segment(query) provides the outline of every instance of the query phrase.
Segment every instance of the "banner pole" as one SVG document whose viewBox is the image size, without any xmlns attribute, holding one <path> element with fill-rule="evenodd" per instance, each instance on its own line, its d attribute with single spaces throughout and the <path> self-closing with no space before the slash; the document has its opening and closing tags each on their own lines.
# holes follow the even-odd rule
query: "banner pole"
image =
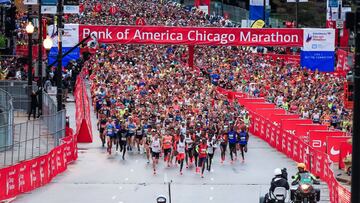
<svg viewBox="0 0 360 203">
<path fill-rule="evenodd" d="M 352 170 L 351 183 L 351 202 L 356 203 L 360 202 L 360 23 L 360 1 L 358 0 L 355 3 L 356 7 L 355 20 L 355 57 L 354 76 L 353 74 L 354 80 L 354 99 L 353 120 L 353 124 L 352 145 L 353 150 L 352 155 L 352 165 L 351 172 Z"/>
</svg>

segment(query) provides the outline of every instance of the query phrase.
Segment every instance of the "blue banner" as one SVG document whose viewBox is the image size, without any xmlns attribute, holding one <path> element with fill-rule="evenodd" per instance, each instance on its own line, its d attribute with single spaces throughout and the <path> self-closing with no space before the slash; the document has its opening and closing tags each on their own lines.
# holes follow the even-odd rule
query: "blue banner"
<svg viewBox="0 0 360 203">
<path fill-rule="evenodd" d="M 262 19 L 263 21 L 264 7 L 265 6 L 254 6 L 250 5 L 249 10 L 249 20 L 257 20 Z"/>
<path fill-rule="evenodd" d="M 315 70 L 317 69 L 322 72 L 332 72 L 334 71 L 335 59 L 335 52 L 333 51 L 301 51 L 301 67 L 305 67 L 314 71 Z"/>
<path fill-rule="evenodd" d="M 63 68 L 65 66 L 72 60 L 77 60 L 80 56 L 80 48 L 78 47 L 73 50 L 73 51 L 63 58 L 62 63 Z M 51 48 L 48 59 L 49 59 L 48 62 L 50 64 L 57 60 L 57 57 L 58 51 L 57 47 L 52 47 L 54 48 Z M 62 51 L 64 55 L 67 51 L 71 49 L 71 47 L 63 47 Z M 57 64 L 53 65 L 56 66 L 56 65 Z"/>
<path fill-rule="evenodd" d="M 41 0 L 41 5 L 57 5 L 57 0 Z"/>
</svg>

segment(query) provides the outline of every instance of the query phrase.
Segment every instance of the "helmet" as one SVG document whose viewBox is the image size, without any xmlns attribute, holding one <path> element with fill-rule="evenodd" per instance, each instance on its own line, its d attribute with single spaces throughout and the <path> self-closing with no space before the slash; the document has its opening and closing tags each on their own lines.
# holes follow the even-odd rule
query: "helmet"
<svg viewBox="0 0 360 203">
<path fill-rule="evenodd" d="M 275 170 L 274 168 L 274 174 L 275 176 L 283 174 L 282 173 L 282 172 L 280 168 L 276 168 Z"/>
<path fill-rule="evenodd" d="M 298 163 L 297 166 L 297 168 L 301 168 L 305 170 L 306 166 L 304 163 Z"/>
</svg>

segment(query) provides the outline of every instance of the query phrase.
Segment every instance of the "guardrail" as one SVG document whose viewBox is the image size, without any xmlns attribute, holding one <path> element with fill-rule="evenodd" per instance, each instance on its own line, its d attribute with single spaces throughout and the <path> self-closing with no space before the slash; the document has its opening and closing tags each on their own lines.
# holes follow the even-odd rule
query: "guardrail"
<svg viewBox="0 0 360 203">
<path fill-rule="evenodd" d="M 13 106 L 12 102 L 13 102 L 12 98 L 9 93 L 1 89 L 0 90 L 0 152 L 6 149 L 4 146 L 8 146 L 12 141 L 13 134 L 13 130 L 12 126 L 14 122 L 13 113 Z"/>
</svg>

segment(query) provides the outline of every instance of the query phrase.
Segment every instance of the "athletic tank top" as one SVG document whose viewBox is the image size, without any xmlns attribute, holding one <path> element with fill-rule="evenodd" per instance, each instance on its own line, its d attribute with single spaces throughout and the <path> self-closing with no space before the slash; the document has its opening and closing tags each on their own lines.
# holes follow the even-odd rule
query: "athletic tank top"
<svg viewBox="0 0 360 203">
<path fill-rule="evenodd" d="M 247 133 L 245 132 L 240 132 L 239 135 L 240 139 L 239 143 L 242 145 L 246 145 L 247 143 L 246 136 L 247 138 Z"/>
<path fill-rule="evenodd" d="M 112 136 L 114 132 L 113 133 L 113 128 L 114 128 L 112 124 L 108 124 L 106 127 L 107 133 L 107 135 Z"/>
<path fill-rule="evenodd" d="M 128 128 L 129 133 L 135 133 L 135 124 L 133 123 L 129 123 Z"/>
<path fill-rule="evenodd" d="M 157 140 L 153 139 L 151 145 L 152 152 L 159 153 L 160 153 L 161 149 L 160 148 L 160 141 L 158 138 Z"/>
<path fill-rule="evenodd" d="M 229 131 L 228 134 L 228 139 L 229 143 L 233 144 L 236 143 L 236 132 L 234 131 Z"/>
<path fill-rule="evenodd" d="M 185 141 L 181 142 L 180 140 L 177 145 L 177 149 L 178 153 L 185 153 Z"/>
<path fill-rule="evenodd" d="M 185 137 L 184 141 L 185 141 L 186 144 L 188 144 L 188 148 L 192 148 L 193 147 L 192 144 L 193 146 L 193 141 L 190 136 L 189 137 Z"/>
</svg>

